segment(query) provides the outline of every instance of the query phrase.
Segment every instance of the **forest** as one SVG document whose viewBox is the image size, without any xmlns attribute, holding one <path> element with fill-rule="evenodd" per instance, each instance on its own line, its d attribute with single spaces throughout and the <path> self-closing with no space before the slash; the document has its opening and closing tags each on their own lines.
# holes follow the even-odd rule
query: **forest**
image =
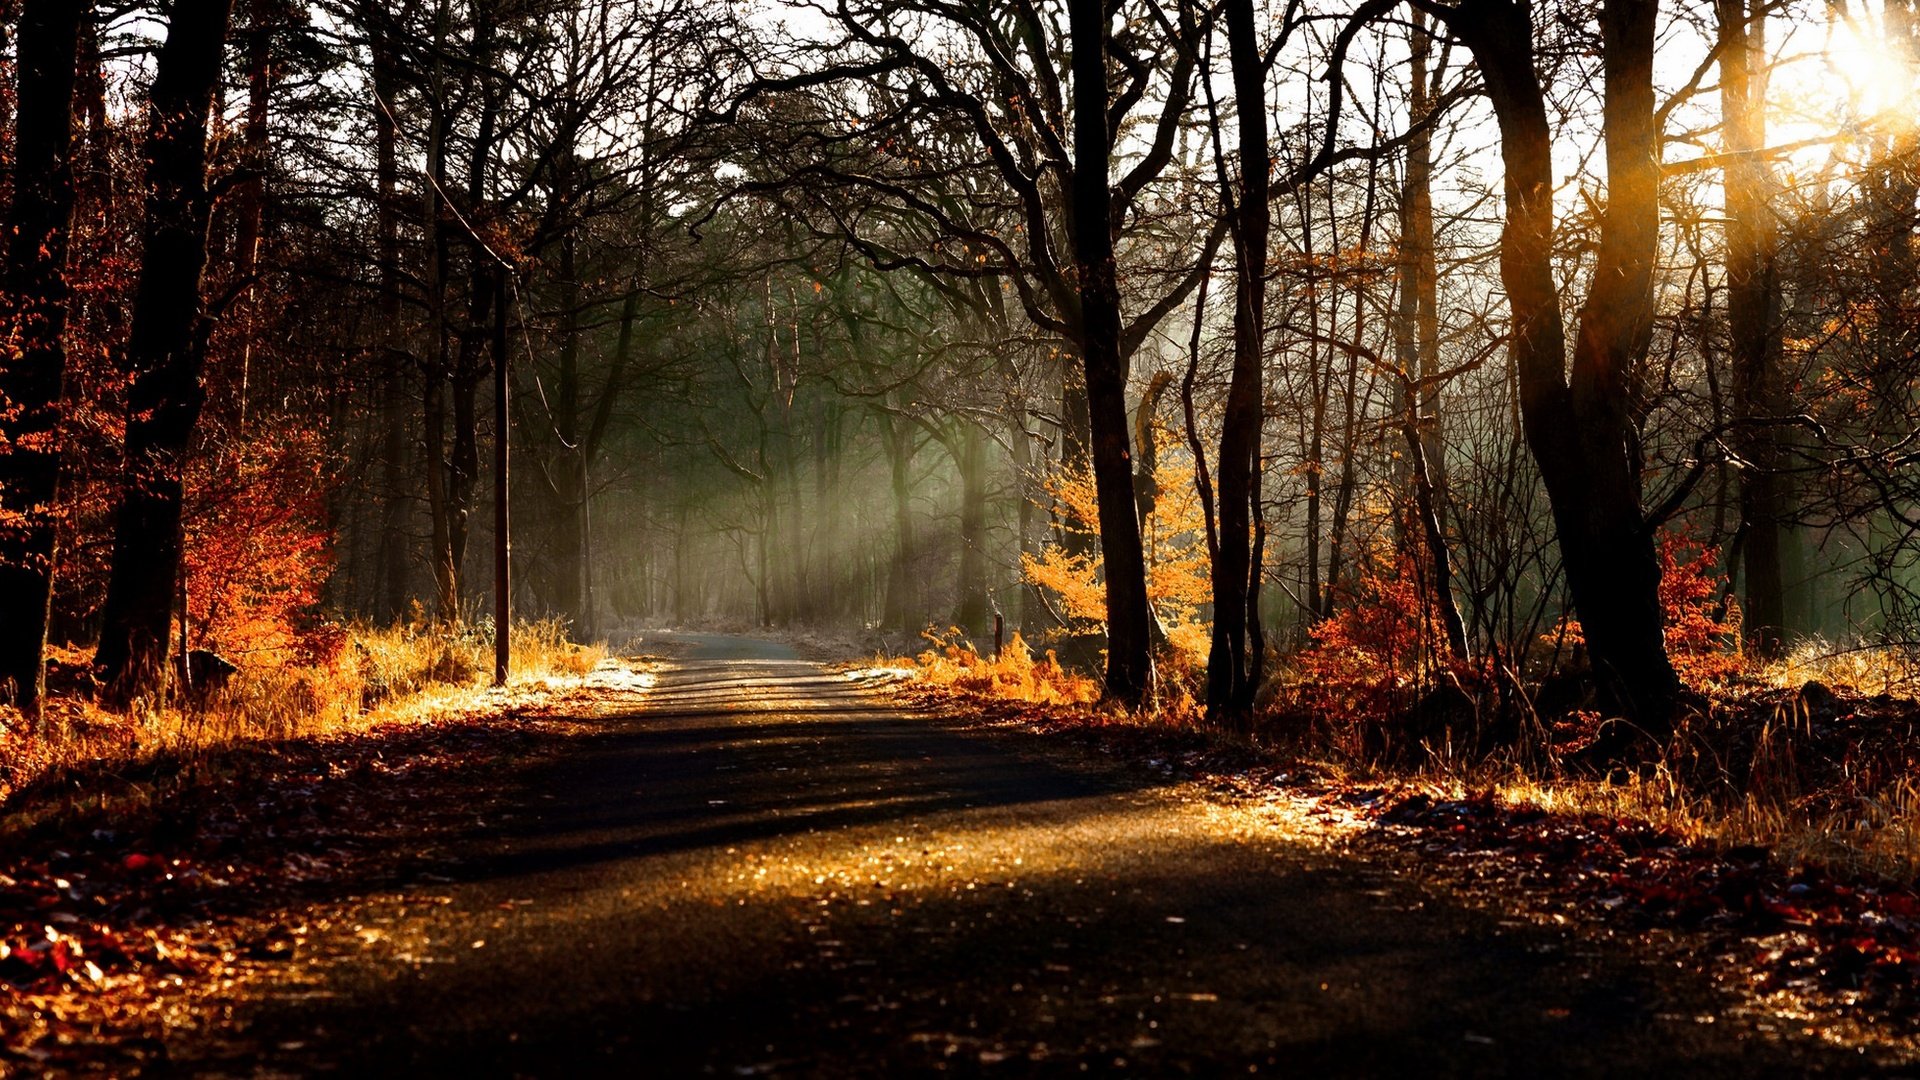
<svg viewBox="0 0 1920 1080">
<path fill-rule="evenodd" d="M 827 4 L 744 12 L 691 3 L 245 3 L 25 4 L 11 18 L 4 666 L 23 714 L 39 710 L 47 645 L 80 647 L 115 700 L 154 694 L 181 648 L 254 668 L 327 653 L 356 624 L 473 625 L 500 597 L 588 642 L 627 624 L 713 621 L 989 634 L 993 617 L 1094 667 L 1115 699 L 1140 701 L 1161 666 L 1207 672 L 1200 695 L 1215 718 L 1250 715 L 1264 685 L 1343 614 L 1399 604 L 1414 633 L 1385 663 L 1416 684 L 1456 667 L 1503 701 L 1571 662 L 1592 673 L 1604 708 L 1658 728 L 1676 706 L 1693 649 L 1769 661 L 1805 645 L 1906 647 L 1915 639 L 1912 91 L 1920 47 L 1906 12 L 1778 7 L 1535 13 L 1514 5 L 1110 11 Z M 1662 607 L 1663 568 L 1714 583 L 1692 610 Z M 520 508 L 509 575 L 493 572 L 506 506 Z"/>
<path fill-rule="evenodd" d="M 1133 725 L 1365 775 L 1529 792 L 1730 844 L 1759 843 L 1910 886 L 1920 869 L 1920 685 L 1920 13 L 1910 0 L 738 0 L 3 0 L 0 25 L 0 811 L 110 796 L 157 763 L 372 731 L 393 720 L 495 707 L 517 688 L 593 679 L 675 633 L 740 634 L 871 667 L 950 704 Z"/>
</svg>

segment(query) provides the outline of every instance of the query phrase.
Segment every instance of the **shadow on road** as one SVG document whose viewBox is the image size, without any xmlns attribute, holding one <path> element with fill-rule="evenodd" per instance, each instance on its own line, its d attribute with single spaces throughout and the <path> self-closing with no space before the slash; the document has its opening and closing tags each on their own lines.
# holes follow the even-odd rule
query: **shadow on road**
<svg viewBox="0 0 1920 1080">
<path fill-rule="evenodd" d="M 647 709 L 562 741 L 518 769 L 504 798 L 477 801 L 475 826 L 416 870 L 401 894 L 369 901 L 315 957 L 321 993 L 270 993 L 242 1010 L 251 1026 L 239 1043 L 182 1049 L 194 1067 L 261 1067 L 463 1075 L 806 1075 L 1172 1073 L 1604 1075 L 1668 1072 L 1740 1076 L 1858 1070 L 1858 1060 L 1815 1044 L 1713 1019 L 1720 1006 L 1700 977 L 1553 928 L 1509 923 L 1252 822 L 1251 812 L 1191 799 L 1136 771 L 1077 759 L 1017 734 L 964 730 L 894 710 L 817 667 L 717 644 L 718 658 L 687 658 L 662 678 Z"/>
</svg>

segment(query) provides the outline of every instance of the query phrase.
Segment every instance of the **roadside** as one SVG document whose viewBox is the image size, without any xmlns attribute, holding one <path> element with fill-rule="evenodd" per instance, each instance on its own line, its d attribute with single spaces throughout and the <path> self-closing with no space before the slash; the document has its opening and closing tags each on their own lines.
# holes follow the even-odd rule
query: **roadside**
<svg viewBox="0 0 1920 1080">
<path fill-rule="evenodd" d="M 1238 803 L 1286 806 L 1289 815 L 1326 826 L 1352 856 L 1400 868 L 1475 907 L 1540 926 L 1572 927 L 1621 949 L 1650 951 L 1678 968 L 1703 973 L 1721 999 L 1719 1008 L 1696 1017 L 1703 1025 L 1738 1018 L 1764 1031 L 1789 1031 L 1860 1051 L 1885 1064 L 1920 1062 L 1920 893 L 1908 883 L 1830 873 L 1777 860 L 1765 847 L 1703 844 L 1631 817 L 1548 811 L 1483 790 L 1377 773 L 1354 774 L 1198 731 L 1140 722 L 1077 705 L 1037 705 L 913 680 L 906 671 L 852 668 L 908 705 L 965 722 L 1015 729 L 1107 756 Z"/>
<path fill-rule="evenodd" d="M 129 1072 L 160 1062 L 170 1033 L 195 1024 L 208 1002 L 248 978 L 276 978 L 312 935 L 329 928 L 332 907 L 412 873 L 431 873 L 445 837 L 473 819 L 476 795 L 516 763 L 540 755 L 608 709 L 630 709 L 652 683 L 654 663 L 605 662 L 584 676 L 557 677 L 473 695 L 466 709 L 319 737 L 237 743 L 188 756 L 151 759 L 134 768 L 106 762 L 100 774 L 70 780 L 70 791 L 39 791 L 9 808 L 0 841 L 0 1070 Z"/>
<path fill-rule="evenodd" d="M 625 1067 L 750 1075 L 1307 1069 L 1335 1073 L 1541 1071 L 1596 1075 L 1684 1069 L 1705 1075 L 1847 1074 L 1914 1063 L 1911 1011 L 1885 984 L 1762 986 L 1745 982 L 1773 928 L 1812 937 L 1833 898 L 1788 881 L 1772 914 L 1662 903 L 1632 885 L 1638 861 L 1681 869 L 1710 864 L 1654 835 L 1623 842 L 1605 823 L 1540 820 L 1479 801 L 1353 783 L 1199 735 L 936 691 L 884 672 L 825 674 L 779 643 L 679 634 L 635 646 L 675 660 L 628 662 L 433 726 L 282 747 L 160 811 L 14 840 L 20 874 L 0 891 L 17 967 L 0 968 L 0 1067 L 43 1073 L 364 1069 L 549 1073 Z M 1752 897 L 1772 899 L 1775 879 L 1750 875 Z M 1872 893 L 1887 928 L 1907 917 Z"/>
</svg>

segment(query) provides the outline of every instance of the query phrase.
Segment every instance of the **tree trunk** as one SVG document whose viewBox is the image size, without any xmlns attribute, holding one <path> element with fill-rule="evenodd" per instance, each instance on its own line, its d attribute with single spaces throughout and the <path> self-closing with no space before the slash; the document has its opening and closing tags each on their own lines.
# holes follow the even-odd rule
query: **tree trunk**
<svg viewBox="0 0 1920 1080">
<path fill-rule="evenodd" d="M 559 446 L 556 478 L 554 569 L 553 608 L 580 627 L 584 620 L 584 573 L 586 486 L 586 462 L 580 422 L 579 325 L 580 286 L 576 268 L 577 238 L 571 227 L 560 242 L 558 273 L 560 289 L 559 344 L 552 417 Z"/>
<path fill-rule="evenodd" d="M 268 127 L 272 69 L 272 0 L 251 0 L 248 10 L 247 51 L 248 100 L 243 131 L 245 177 L 238 187 L 234 279 L 244 282 L 256 275 L 264 225 L 265 175 L 269 151 Z M 255 336 L 257 287 L 247 283 L 237 313 L 241 321 L 240 370 L 234 405 L 237 427 L 244 430 L 247 414 Z"/>
<path fill-rule="evenodd" d="M 1322 578 L 1322 506 L 1325 475 L 1325 433 L 1328 403 L 1332 388 L 1334 353 L 1332 348 L 1326 348 L 1324 366 L 1320 359 L 1322 350 L 1315 348 L 1310 355 L 1308 379 L 1310 394 L 1308 430 L 1305 451 L 1306 586 L 1305 595 L 1306 611 L 1302 620 L 1302 630 L 1309 628 L 1329 613 L 1328 596 Z M 1311 200 L 1304 186 L 1297 208 L 1300 218 L 1303 253 L 1311 263 L 1316 251 Z M 1316 340 L 1320 337 L 1321 304 L 1307 304 L 1309 332 Z"/>
<path fill-rule="evenodd" d="M 1436 492 L 1427 460 L 1422 428 L 1411 403 L 1402 424 L 1402 434 L 1407 444 L 1416 515 L 1420 523 L 1429 561 L 1436 604 L 1439 609 L 1450 655 L 1456 660 L 1464 662 L 1470 658 L 1469 644 L 1464 621 L 1452 592 L 1452 567 L 1435 496 Z M 1409 402 L 1417 400 L 1416 395 L 1409 392 Z"/>
<path fill-rule="evenodd" d="M 479 478 L 478 395 L 489 371 L 482 358 L 491 324 L 497 262 L 471 228 L 484 220 L 489 169 L 492 159 L 501 96 L 492 72 L 496 14 L 477 0 L 471 7 L 475 28 L 473 50 L 481 84 L 479 113 L 467 164 L 463 231 L 467 231 L 467 308 L 465 324 L 461 329 L 450 383 L 452 426 L 445 495 L 447 502 L 447 562 L 452 571 L 456 609 L 465 585 L 465 555 L 472 531 L 472 519 Z"/>
<path fill-rule="evenodd" d="M 1127 371 L 1120 346 L 1121 314 L 1110 210 L 1109 163 L 1111 144 L 1107 117 L 1106 48 L 1108 14 L 1103 0 L 1069 0 L 1069 15 L 1072 49 L 1075 163 L 1071 180 L 1073 241 L 1078 271 L 1082 357 L 1088 406 L 1091 453 L 1099 512 L 1107 617 L 1106 694 L 1128 705 L 1138 705 L 1151 693 L 1154 677 L 1150 648 L 1150 611 L 1135 498 L 1125 396 Z"/>
<path fill-rule="evenodd" d="M 406 357 L 400 345 L 399 238 L 396 201 L 398 185 L 397 132 L 393 112 L 397 96 L 397 74 L 391 46 L 377 12 L 369 20 L 373 62 L 373 112 L 376 146 L 376 192 L 375 221 L 378 265 L 378 325 L 376 346 L 380 353 L 383 426 L 381 461 L 381 529 L 378 544 L 382 588 L 377 610 L 386 621 L 399 620 L 406 612 L 409 595 L 410 559 L 405 538 L 408 460 L 406 379 Z"/>
<path fill-rule="evenodd" d="M 1784 646 L 1785 594 L 1781 550 L 1782 521 L 1786 512 L 1780 418 L 1789 411 L 1781 397 L 1778 369 L 1783 345 L 1782 290 L 1776 262 L 1777 238 L 1771 202 L 1775 186 L 1770 166 L 1762 155 L 1766 138 L 1764 51 L 1765 4 L 1756 3 L 1750 14 L 1744 0 L 1718 0 L 1721 84 L 1725 151 L 1733 157 L 1725 169 L 1727 306 L 1734 414 L 1731 440 L 1741 461 L 1738 493 L 1744 644 L 1747 654 L 1764 660 L 1779 657 Z"/>
<path fill-rule="evenodd" d="M 120 502 L 115 519 L 114 547 L 97 662 L 107 676 L 110 700 L 123 704 L 165 689 L 168 636 L 181 561 L 182 465 L 204 398 L 205 332 L 200 291 L 206 261 L 210 202 L 205 178 L 208 114 L 219 79 L 231 0 L 176 0 L 149 94 L 143 256 L 125 362 L 131 379 Z"/>
<path fill-rule="evenodd" d="M 1423 15 L 1416 15 L 1412 50 L 1410 120 L 1416 127 L 1408 145 L 1406 213 L 1408 217 L 1405 241 L 1412 270 L 1411 286 L 1414 297 L 1414 336 L 1418 359 L 1417 372 L 1421 382 L 1419 398 L 1422 449 L 1435 503 L 1434 513 L 1443 527 L 1446 521 L 1447 476 L 1444 419 L 1440 409 L 1438 287 L 1432 196 L 1431 130 L 1428 126 L 1441 71 L 1438 67 L 1430 73 L 1427 65 L 1432 40 Z"/>
<path fill-rule="evenodd" d="M 92 17 L 91 5 L 68 0 L 29 0 L 20 13 L 12 197 L 5 223 L 6 261 L 3 278 L 18 354 L 0 366 L 0 398 L 10 406 L 0 421 L 0 505 L 8 522 L 0 530 L 0 680 L 11 686 L 8 696 L 24 715 L 37 722 L 44 690 L 44 660 L 55 568 L 60 462 L 59 427 L 66 363 L 63 337 L 67 321 L 67 253 L 75 200 L 71 152 L 76 65 L 81 24 Z"/>
<path fill-rule="evenodd" d="M 505 686 L 510 674 L 510 647 L 512 626 L 510 476 L 510 454 L 508 295 L 507 271 L 503 268 L 494 275 L 495 297 L 490 349 L 494 381 L 494 499 L 495 503 L 494 542 L 495 656 L 494 685 Z"/>
<path fill-rule="evenodd" d="M 1236 263 L 1232 369 L 1221 434 L 1216 494 L 1219 515 L 1218 546 L 1211 569 L 1214 622 L 1209 654 L 1206 705 L 1210 722 L 1242 727 L 1257 689 L 1250 674 L 1248 628 L 1259 616 L 1249 605 L 1251 572 L 1252 479 L 1257 463 L 1263 404 L 1265 273 L 1270 214 L 1268 193 L 1270 178 L 1265 78 L 1252 0 L 1227 0 L 1225 11 L 1230 59 L 1235 89 L 1241 172 L 1233 204 Z"/>
<path fill-rule="evenodd" d="M 450 471 L 446 440 L 446 391 L 450 371 L 447 308 L 449 245 L 442 194 L 446 184 L 448 108 L 444 58 L 450 23 L 449 0 L 439 0 L 435 14 L 433 61 L 426 89 L 430 114 L 425 153 L 426 174 L 422 189 L 427 268 L 424 274 L 432 344 L 423 368 L 422 390 L 425 485 L 431 523 L 429 559 L 435 584 L 435 620 L 449 624 L 458 619 L 460 598 L 459 565 L 452 555 L 452 514 L 449 486 Z"/>
<path fill-rule="evenodd" d="M 959 551 L 957 587 L 958 599 L 953 622 L 974 636 L 983 633 L 989 620 L 990 606 L 985 577 L 987 479 L 985 454 L 986 442 L 983 432 L 972 421 L 962 421 L 959 435 L 960 449 L 956 462 L 961 480 L 961 500 L 958 531 Z"/>
<path fill-rule="evenodd" d="M 1007 418 L 1013 489 L 1016 493 L 1016 526 L 1018 551 L 1023 567 L 1026 558 L 1038 558 L 1042 552 L 1040 538 L 1035 535 L 1034 509 L 1039 492 L 1031 438 L 1028 429 L 1029 413 L 1011 363 L 1005 365 L 1009 386 Z M 1020 605 L 1017 623 L 1022 633 L 1033 639 L 1046 628 L 1045 606 L 1036 586 L 1023 571 L 1020 576 Z"/>
<path fill-rule="evenodd" d="M 1432 40 L 1425 14 L 1412 11 L 1409 47 L 1409 122 L 1412 127 L 1406 150 L 1405 176 L 1400 198 L 1400 248 L 1398 309 L 1395 322 L 1395 353 L 1400 370 L 1412 381 L 1402 386 L 1412 401 L 1400 403 L 1403 411 L 1414 409 L 1436 517 L 1444 530 L 1446 519 L 1445 425 L 1440 406 L 1436 255 L 1434 242 L 1430 116 L 1439 72 L 1429 70 Z M 1411 493 L 1413 483 L 1411 459 L 1399 478 Z"/>
<path fill-rule="evenodd" d="M 1523 429 L 1547 487 L 1572 598 L 1598 675 L 1614 706 L 1651 735 L 1670 732 L 1679 684 L 1664 647 L 1659 565 L 1643 509 L 1629 403 L 1629 383 L 1650 342 L 1658 232 L 1658 138 L 1653 111 L 1652 68 L 1657 0 L 1605 0 L 1601 18 L 1605 82 L 1603 116 L 1609 191 L 1590 291 L 1580 312 L 1570 382 L 1561 308 L 1553 268 L 1552 138 L 1533 54 L 1529 10 L 1508 0 L 1477 0 L 1448 16 L 1477 59 L 1499 122 L 1504 161 L 1507 219 L 1501 241 L 1501 267 L 1513 320 L 1510 351 L 1517 370 Z"/>
<path fill-rule="evenodd" d="M 909 422 L 903 418 L 888 415 L 883 421 L 890 473 L 890 483 L 895 531 L 895 543 L 887 590 L 884 624 L 904 631 L 913 632 L 923 629 L 914 564 L 917 560 L 917 546 L 911 508 L 911 463 L 914 439 Z"/>
<path fill-rule="evenodd" d="M 85 134 L 81 144 L 73 148 L 77 214 L 76 221 L 103 249 L 113 243 L 111 225 L 116 171 L 112 160 L 111 133 L 107 103 L 106 75 L 97 20 L 90 18 L 81 20 L 79 69 L 76 74 L 73 106 L 78 122 L 77 134 Z"/>
<path fill-rule="evenodd" d="M 1395 328 L 1396 359 L 1402 374 L 1403 435 L 1408 447 L 1404 478 L 1421 534 L 1450 654 L 1460 662 L 1470 658 L 1466 626 L 1452 592 L 1453 569 L 1445 535 L 1446 515 L 1445 425 L 1441 411 L 1438 351 L 1437 275 L 1431 190 L 1432 176 L 1430 118 L 1438 72 L 1429 72 L 1432 39 L 1424 13 L 1412 12 L 1409 73 L 1409 123 L 1415 126 L 1407 147 L 1406 174 L 1400 202 L 1401 231 L 1400 296 Z"/>
</svg>

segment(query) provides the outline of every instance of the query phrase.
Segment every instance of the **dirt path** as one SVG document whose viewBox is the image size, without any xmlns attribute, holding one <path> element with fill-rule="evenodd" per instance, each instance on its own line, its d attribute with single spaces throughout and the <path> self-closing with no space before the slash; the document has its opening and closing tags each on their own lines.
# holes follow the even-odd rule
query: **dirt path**
<svg viewBox="0 0 1920 1080">
<path fill-rule="evenodd" d="M 1716 1002 L 1696 975 L 1635 958 L 1632 948 L 1479 914 L 1326 845 L 1283 814 L 1223 803 L 1133 772 L 1045 749 L 1018 733 L 970 730 L 902 712 L 847 680 L 760 642 L 690 640 L 642 709 L 515 771 L 515 789 L 474 798 L 472 831 L 405 889 L 362 901 L 315 945 L 309 972 L 241 1005 L 239 1035 L 216 1042 L 184 1038 L 172 1058 L 184 1070 L 496 1075 L 887 1075 L 930 1070 L 997 1075 L 1097 1072 L 1343 1074 L 1794 1074 L 1860 1071 L 1859 1057 L 1714 1017 Z"/>
</svg>

